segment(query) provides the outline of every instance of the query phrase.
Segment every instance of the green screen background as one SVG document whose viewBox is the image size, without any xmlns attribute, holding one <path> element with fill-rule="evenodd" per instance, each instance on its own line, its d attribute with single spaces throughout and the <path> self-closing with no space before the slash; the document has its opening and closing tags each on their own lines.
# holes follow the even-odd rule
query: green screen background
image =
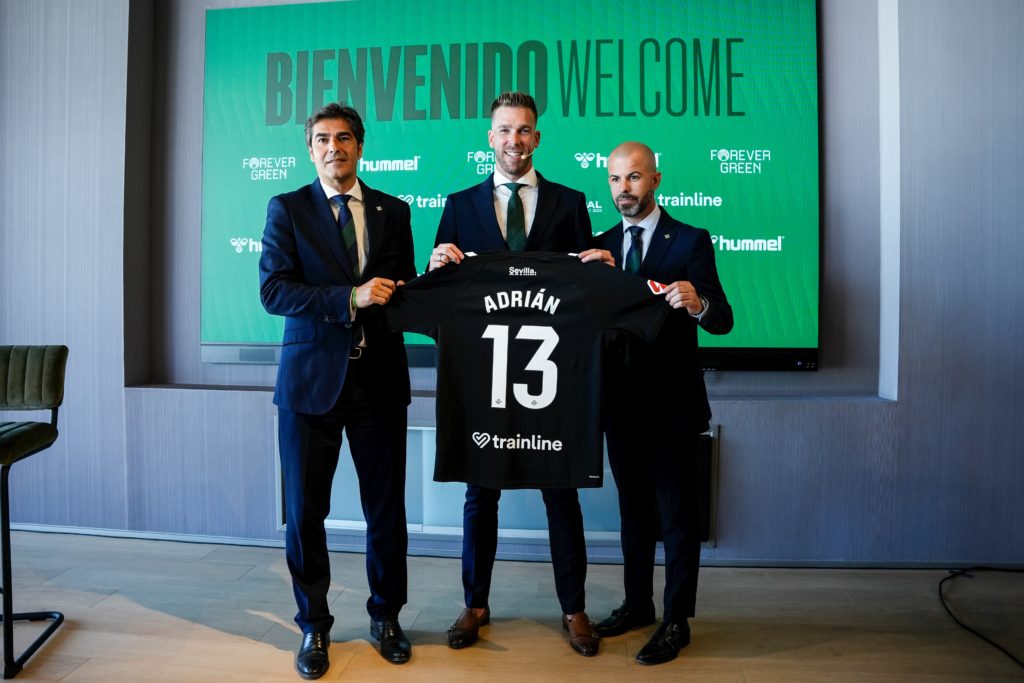
<svg viewBox="0 0 1024 683">
<path fill-rule="evenodd" d="M 381 116 L 390 99 L 376 97 L 373 69 L 367 66 L 364 161 L 418 159 L 417 170 L 359 171 L 369 186 L 411 200 L 417 267 L 424 269 L 442 210 L 439 199 L 486 179 L 488 118 L 490 99 L 477 79 L 476 117 L 465 116 L 467 44 L 504 43 L 513 49 L 512 84 L 538 96 L 537 83 L 546 79 L 546 106 L 537 123 L 543 138 L 533 161 L 544 177 L 585 192 L 595 233 L 611 228 L 617 221 L 600 158 L 625 139 L 645 142 L 658 153 L 663 180 L 657 194 L 721 196 L 721 207 L 662 207 L 674 217 L 712 232 L 721 281 L 735 312 L 735 330 L 719 338 L 701 332 L 701 346 L 737 348 L 816 348 L 818 335 L 819 181 L 816 9 L 814 0 L 691 0 L 687 2 L 585 3 L 576 8 L 531 0 L 521 0 L 498 16 L 492 6 L 475 3 L 353 0 L 349 2 L 207 11 L 203 149 L 201 340 L 203 344 L 279 343 L 284 319 L 266 314 L 259 301 L 258 251 L 269 197 L 309 183 L 317 176 L 307 152 L 295 101 L 288 123 L 268 125 L 268 53 L 287 53 L 292 60 L 291 93 L 297 92 L 299 52 L 308 52 L 308 75 L 317 50 L 332 51 L 334 58 L 324 61 L 327 91 L 318 98 L 310 81 L 303 108 L 306 115 L 323 101 L 337 100 L 338 50 L 348 50 L 355 63 L 359 48 L 381 47 L 386 78 L 393 46 L 425 46 L 425 54 L 407 63 L 405 50 L 400 54 L 390 121 Z M 456 45 L 463 64 L 455 117 L 449 115 L 449 102 L 442 96 L 439 118 L 430 119 L 431 45 L 442 45 L 447 65 L 450 45 Z M 716 37 L 719 55 L 720 115 L 707 112 L 694 93 L 695 39 L 699 39 L 706 78 Z M 565 57 L 573 40 L 588 74 L 584 112 L 573 95 L 567 111 L 563 108 L 561 52 Z M 723 173 L 711 150 L 769 150 L 758 174 Z M 520 82 L 514 53 L 528 40 L 541 44 L 548 65 L 538 81 Z M 662 113 L 653 117 L 640 114 L 640 43 L 649 38 L 659 46 L 660 62 L 649 47 L 644 80 L 649 108 L 660 91 Z M 721 240 L 772 239 L 783 235 L 781 251 L 722 251 Z M 289 158 L 280 178 L 253 178 L 246 159 Z M 733 45 L 733 68 L 732 107 L 744 116 L 726 116 L 726 38 L 743 39 Z M 422 79 L 409 103 L 426 112 L 426 120 L 403 120 L 408 78 Z M 671 78 L 676 109 L 685 83 L 687 109 L 681 117 L 665 113 L 666 81 Z M 682 70 L 677 39 L 668 60 L 665 47 L 676 38 L 686 44 L 686 71 Z M 596 58 L 597 40 L 602 41 L 600 67 Z M 582 50 L 590 40 L 589 62 Z"/>
</svg>

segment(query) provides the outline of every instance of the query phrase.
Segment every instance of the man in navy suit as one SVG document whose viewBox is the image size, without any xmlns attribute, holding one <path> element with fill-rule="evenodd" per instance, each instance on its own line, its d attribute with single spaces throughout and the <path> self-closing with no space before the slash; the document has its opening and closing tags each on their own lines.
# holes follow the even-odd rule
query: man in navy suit
<svg viewBox="0 0 1024 683">
<path fill-rule="evenodd" d="M 532 158 L 540 142 L 536 104 L 529 94 L 508 91 L 493 101 L 488 141 L 495 154 L 495 172 L 480 184 L 449 196 L 442 214 L 428 268 L 432 270 L 451 262 L 461 262 L 464 251 L 515 250 L 577 252 L 584 261 L 599 260 L 615 265 L 607 250 L 592 249 L 592 232 L 584 194 L 545 179 L 534 169 Z M 585 612 L 586 549 L 582 516 L 576 489 L 542 489 L 548 519 L 550 547 L 557 594 L 572 649 L 587 657 L 597 654 L 599 642 L 593 624 Z M 464 512 L 462 571 L 466 605 L 448 632 L 449 646 L 458 650 L 477 641 L 480 627 L 489 624 L 490 611 L 488 602 L 492 572 L 496 555 L 500 490 L 468 484 Z"/>
<path fill-rule="evenodd" d="M 664 540 L 666 570 L 663 621 L 635 658 L 643 665 L 671 661 L 691 641 L 687 619 L 694 615 L 700 554 L 696 485 L 696 448 L 699 434 L 708 429 L 711 415 L 697 349 L 697 326 L 715 335 L 730 332 L 734 317 L 717 275 L 713 246 L 708 232 L 677 221 L 655 203 L 654 193 L 661 181 L 654 154 L 648 146 L 630 141 L 617 147 L 608 158 L 609 182 L 614 203 L 624 220 L 598 239 L 626 270 L 667 286 L 665 298 L 674 307 L 653 344 L 632 337 L 617 339 L 611 346 L 606 371 L 606 435 L 610 465 L 618 488 L 624 568 L 625 601 L 596 627 L 601 637 L 611 637 L 654 622 L 653 573 L 659 518 Z"/>
<path fill-rule="evenodd" d="M 286 556 L 298 609 L 295 619 L 304 634 L 295 665 L 302 678 L 317 679 L 328 670 L 329 633 L 334 621 L 327 604 L 330 570 L 324 522 L 329 511 L 332 481 L 338 461 L 343 431 L 347 435 L 359 483 L 361 501 L 366 521 L 366 563 L 370 594 L 367 604 L 373 637 L 380 641 L 381 656 L 394 663 L 408 662 L 412 648 L 397 619 L 407 597 L 405 483 L 407 407 L 411 399 L 407 363 L 402 336 L 390 332 L 379 307 L 388 301 L 396 286 L 415 276 L 409 205 L 394 197 L 372 189 L 356 177 L 365 131 L 358 111 L 332 103 L 316 111 L 305 124 L 306 145 L 319 177 L 309 185 L 270 199 L 260 261 L 261 299 L 268 313 L 286 317 L 274 402 L 278 407 L 280 454 L 285 488 Z"/>
</svg>

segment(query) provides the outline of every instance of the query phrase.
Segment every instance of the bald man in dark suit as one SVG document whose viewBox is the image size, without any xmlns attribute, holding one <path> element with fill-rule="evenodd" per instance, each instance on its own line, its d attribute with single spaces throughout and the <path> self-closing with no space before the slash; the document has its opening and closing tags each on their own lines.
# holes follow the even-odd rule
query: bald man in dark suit
<svg viewBox="0 0 1024 683">
<path fill-rule="evenodd" d="M 608 249 L 625 270 L 666 286 L 665 298 L 674 308 L 652 344 L 635 337 L 616 339 L 606 362 L 606 433 L 609 461 L 618 488 L 624 568 L 625 602 L 596 626 L 601 637 L 613 637 L 654 622 L 653 569 L 659 522 L 663 534 L 666 566 L 663 621 L 635 659 L 645 665 L 670 661 L 691 641 L 687 619 L 694 615 L 700 555 L 696 486 L 696 447 L 699 434 L 708 429 L 711 414 L 697 348 L 697 327 L 716 335 L 732 330 L 733 314 L 718 277 L 710 233 L 675 220 L 655 203 L 654 194 L 662 179 L 652 149 L 638 142 L 621 144 L 609 155 L 608 172 L 613 201 L 624 220 L 600 236 L 598 243 Z"/>
</svg>

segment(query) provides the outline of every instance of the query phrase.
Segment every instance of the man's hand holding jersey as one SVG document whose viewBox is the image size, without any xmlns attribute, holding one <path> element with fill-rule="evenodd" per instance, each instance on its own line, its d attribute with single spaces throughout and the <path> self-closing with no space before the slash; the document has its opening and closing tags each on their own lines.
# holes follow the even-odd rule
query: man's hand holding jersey
<svg viewBox="0 0 1024 683">
<path fill-rule="evenodd" d="M 664 295 L 667 302 L 675 309 L 686 308 L 691 316 L 700 316 L 706 308 L 706 301 L 700 297 L 691 282 L 687 281 L 677 281 L 668 285 Z"/>
<path fill-rule="evenodd" d="M 388 302 L 397 286 L 402 286 L 405 282 L 400 280 L 396 282 L 389 279 L 380 277 L 375 277 L 353 289 L 352 302 L 355 308 L 366 308 L 374 304 L 382 305 Z"/>
</svg>

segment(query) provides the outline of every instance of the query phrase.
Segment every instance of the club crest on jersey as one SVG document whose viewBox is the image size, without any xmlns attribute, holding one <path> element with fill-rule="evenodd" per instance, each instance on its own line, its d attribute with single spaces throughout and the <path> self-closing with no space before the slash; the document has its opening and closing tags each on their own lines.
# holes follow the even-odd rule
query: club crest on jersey
<svg viewBox="0 0 1024 683">
<path fill-rule="evenodd" d="M 667 285 L 648 279 L 647 284 L 650 289 L 655 295 L 659 295 L 664 293 L 668 289 L 668 285 Z"/>
</svg>

